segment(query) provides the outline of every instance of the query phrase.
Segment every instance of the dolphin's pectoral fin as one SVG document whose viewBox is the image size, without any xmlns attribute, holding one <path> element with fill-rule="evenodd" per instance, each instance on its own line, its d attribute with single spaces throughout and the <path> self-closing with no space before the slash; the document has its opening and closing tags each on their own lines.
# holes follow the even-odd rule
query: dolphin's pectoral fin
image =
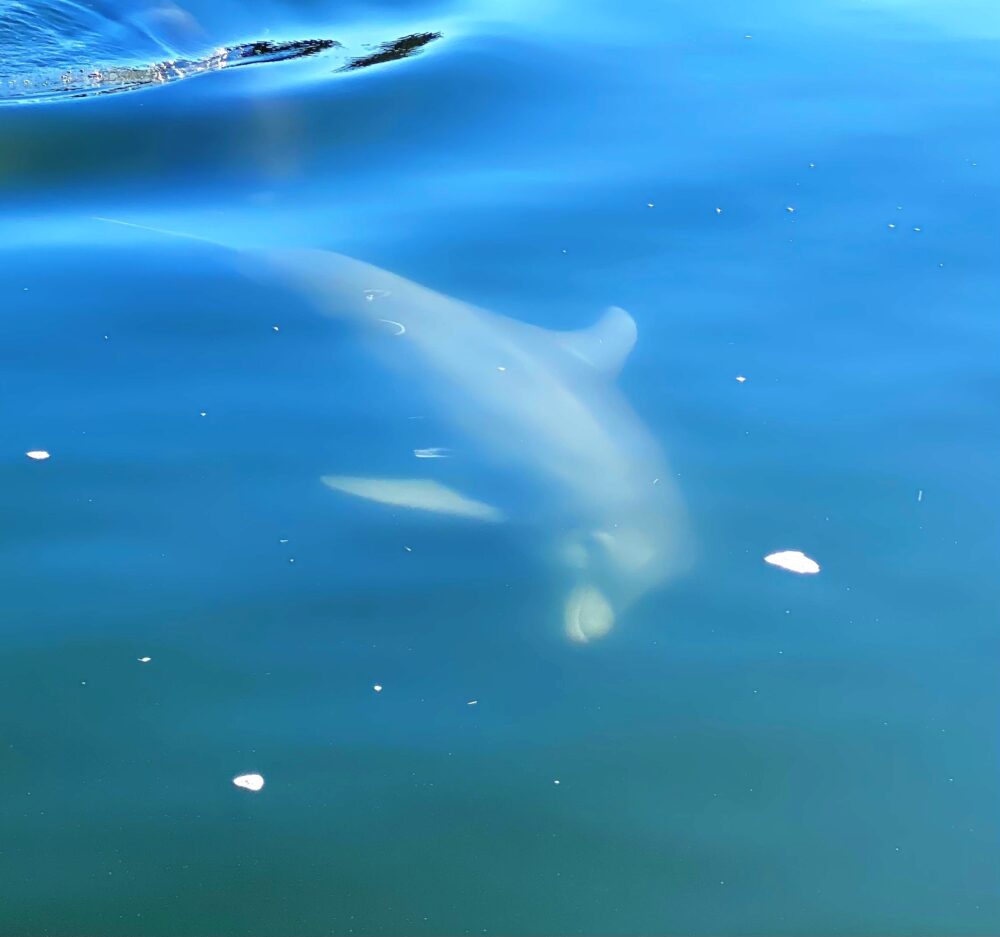
<svg viewBox="0 0 1000 937">
<path fill-rule="evenodd" d="M 618 373 L 635 344 L 638 330 L 633 319 L 623 308 L 610 307 L 598 322 L 589 328 L 557 335 L 558 341 L 569 352 L 596 369 L 613 377 Z"/>
<path fill-rule="evenodd" d="M 494 506 L 468 498 L 436 481 L 420 479 L 394 479 L 328 475 L 321 478 L 326 487 L 368 500 L 390 505 L 492 522 L 503 521 L 503 514 Z"/>
</svg>

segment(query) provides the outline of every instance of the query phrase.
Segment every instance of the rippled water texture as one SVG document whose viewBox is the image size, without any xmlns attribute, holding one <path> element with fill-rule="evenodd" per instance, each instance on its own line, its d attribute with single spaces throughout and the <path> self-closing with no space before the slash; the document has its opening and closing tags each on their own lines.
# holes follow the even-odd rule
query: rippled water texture
<svg viewBox="0 0 1000 937">
<path fill-rule="evenodd" d="M 139 89 L 237 66 L 284 61 L 340 51 L 344 71 L 406 58 L 441 35 L 437 33 L 414 34 L 380 44 L 374 51 L 350 55 L 335 38 L 273 40 L 268 39 L 209 47 L 207 33 L 191 13 L 172 2 L 116 8 L 113 4 L 92 4 L 55 0 L 40 2 L 5 0 L 0 5 L 0 47 L 4 52 L 0 67 L 0 103 L 32 103 Z"/>
<path fill-rule="evenodd" d="M 1000 11 L 979 0 L 635 0 L 626 4 L 376 0 L 203 0 L 0 3 L 0 862 L 0 937 L 50 934 L 137 937 L 502 934 L 896 937 L 1000 934 L 1000 637 L 1000 356 L 998 244 Z"/>
</svg>

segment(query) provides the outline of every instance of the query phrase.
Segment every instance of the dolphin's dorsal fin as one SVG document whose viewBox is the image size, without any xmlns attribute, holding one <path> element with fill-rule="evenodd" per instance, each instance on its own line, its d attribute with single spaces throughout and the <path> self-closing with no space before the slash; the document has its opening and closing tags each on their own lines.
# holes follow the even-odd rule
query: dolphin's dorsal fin
<svg viewBox="0 0 1000 937">
<path fill-rule="evenodd" d="M 594 326 L 571 332 L 559 333 L 558 338 L 560 344 L 570 353 L 599 371 L 613 377 L 618 373 L 635 344 L 637 336 L 637 327 L 632 317 L 623 309 L 611 306 Z"/>
</svg>

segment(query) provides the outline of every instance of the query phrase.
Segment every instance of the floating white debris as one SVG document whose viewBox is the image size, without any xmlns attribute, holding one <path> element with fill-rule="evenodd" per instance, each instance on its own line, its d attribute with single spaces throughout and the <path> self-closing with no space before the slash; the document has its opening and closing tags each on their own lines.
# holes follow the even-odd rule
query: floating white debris
<svg viewBox="0 0 1000 937">
<path fill-rule="evenodd" d="M 289 539 L 279 539 L 279 543 L 284 544 L 290 541 L 287 540 Z"/>
<path fill-rule="evenodd" d="M 741 384 L 746 382 L 747 378 L 746 377 L 742 375 L 738 375 L 735 379 L 737 382 L 741 383 Z"/>
<path fill-rule="evenodd" d="M 408 552 L 412 552 L 412 547 L 408 546 L 404 546 L 404 551 Z"/>
<path fill-rule="evenodd" d="M 646 204 L 648 208 L 653 208 L 655 207 L 654 203 L 650 202 Z"/>
<path fill-rule="evenodd" d="M 43 450 L 30 450 L 24 454 L 30 459 L 38 461 L 46 460 L 50 458 L 50 452 Z"/>
<path fill-rule="evenodd" d="M 796 209 L 795 207 L 791 206 L 786 206 L 786 212 L 791 213 L 795 213 Z"/>
<path fill-rule="evenodd" d="M 273 325 L 275 326 L 272 326 L 273 331 L 277 332 L 280 331 L 280 330 L 278 325 Z"/>
<path fill-rule="evenodd" d="M 769 555 L 764 558 L 766 563 L 800 574 L 814 574 L 820 572 L 820 567 L 818 563 L 801 552 L 802 551 L 780 551 Z"/>
<path fill-rule="evenodd" d="M 888 226 L 889 229 L 895 229 L 896 227 L 897 226 L 893 223 L 889 223 Z"/>
<path fill-rule="evenodd" d="M 467 706 L 473 706 L 478 705 L 478 700 L 471 700 L 467 702 Z"/>
<path fill-rule="evenodd" d="M 555 784 L 553 785 L 558 785 L 561 783 L 559 779 L 554 779 L 553 783 Z"/>
<path fill-rule="evenodd" d="M 721 207 L 716 207 L 715 210 L 716 214 L 721 214 L 723 210 Z"/>
<path fill-rule="evenodd" d="M 923 498 L 923 493 L 924 495 L 923 489 L 919 489 L 917 493 L 917 500 L 918 502 L 922 502 Z"/>
<path fill-rule="evenodd" d="M 374 692 L 379 693 L 381 693 L 383 689 L 383 686 L 379 684 L 374 684 L 373 687 Z"/>
<path fill-rule="evenodd" d="M 255 792 L 260 791 L 264 785 L 264 778 L 259 774 L 251 774 L 241 775 L 233 778 L 233 784 L 238 787 Z"/>
<path fill-rule="evenodd" d="M 151 661 L 151 657 L 145 656 L 146 657 L 141 657 L 137 659 L 139 663 L 140 662 L 146 664 L 144 663 L 148 663 Z"/>
<path fill-rule="evenodd" d="M 921 232 L 922 229 L 919 227 L 913 227 L 913 231 L 917 233 Z"/>
<path fill-rule="evenodd" d="M 416 458 L 423 459 L 435 459 L 448 458 L 450 455 L 450 449 L 443 447 L 427 447 L 429 448 L 414 449 L 413 453 Z"/>
<path fill-rule="evenodd" d="M 200 411 L 199 414 L 202 417 L 206 417 L 207 415 L 207 411 Z"/>
<path fill-rule="evenodd" d="M 506 371 L 506 367 L 504 366 L 497 366 L 497 370 L 500 372 L 504 372 Z"/>
<path fill-rule="evenodd" d="M 809 163 L 809 168 L 811 168 L 811 169 L 816 167 L 816 164 L 814 163 Z"/>
</svg>

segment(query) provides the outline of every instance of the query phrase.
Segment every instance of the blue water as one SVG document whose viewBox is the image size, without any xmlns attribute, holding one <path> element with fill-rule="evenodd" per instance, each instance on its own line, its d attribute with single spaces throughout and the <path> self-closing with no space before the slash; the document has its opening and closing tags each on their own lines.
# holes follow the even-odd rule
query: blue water
<svg viewBox="0 0 1000 937">
<path fill-rule="evenodd" d="M 979 935 L 1000 932 L 1000 637 L 998 248 L 1000 23 L 995 6 L 973 0 L 573 4 L 188 2 L 156 7 L 0 1 L 0 400 L 0 547 L 3 556 L 0 676 L 0 934 L 418 934 Z M 574 492 L 532 491 L 564 422 L 536 431 L 567 395 L 540 390 L 509 435 L 516 466 L 476 445 L 497 418 L 460 387 L 437 398 L 435 367 L 390 368 L 334 303 L 321 311 L 285 278 L 249 275 L 243 252 L 295 247 L 341 252 L 482 308 L 553 331 L 590 326 L 610 304 L 629 310 L 639 336 L 618 377 L 594 383 L 594 407 L 618 394 L 659 449 L 684 513 L 675 528 L 649 499 L 648 530 L 686 558 L 618 607 L 615 581 L 599 582 L 617 610 L 612 631 L 584 645 L 566 639 L 563 606 L 574 575 L 560 558 L 561 537 L 600 513 L 611 483 L 602 446 L 584 450 Z M 499 524 L 376 503 L 322 485 L 329 475 L 431 479 L 504 512 Z M 178 60 L 211 64 L 165 81 L 43 83 L 68 69 L 147 68 Z M 310 56 L 216 68 L 216 50 L 308 40 L 339 42 Z M 820 573 L 800 576 L 764 564 L 764 555 L 791 548 L 818 560 Z M 439 34 L 404 58 L 343 70 L 406 36 Z M 638 436 L 613 419 L 605 428 L 629 468 L 640 460 Z M 480 353 L 445 325 L 441 337 L 460 362 Z M 249 771 L 266 778 L 258 794 L 230 783 Z M 414 459 L 429 446 L 449 449 L 449 459 Z M 448 402 L 467 408 L 472 421 L 449 420 Z"/>
</svg>

